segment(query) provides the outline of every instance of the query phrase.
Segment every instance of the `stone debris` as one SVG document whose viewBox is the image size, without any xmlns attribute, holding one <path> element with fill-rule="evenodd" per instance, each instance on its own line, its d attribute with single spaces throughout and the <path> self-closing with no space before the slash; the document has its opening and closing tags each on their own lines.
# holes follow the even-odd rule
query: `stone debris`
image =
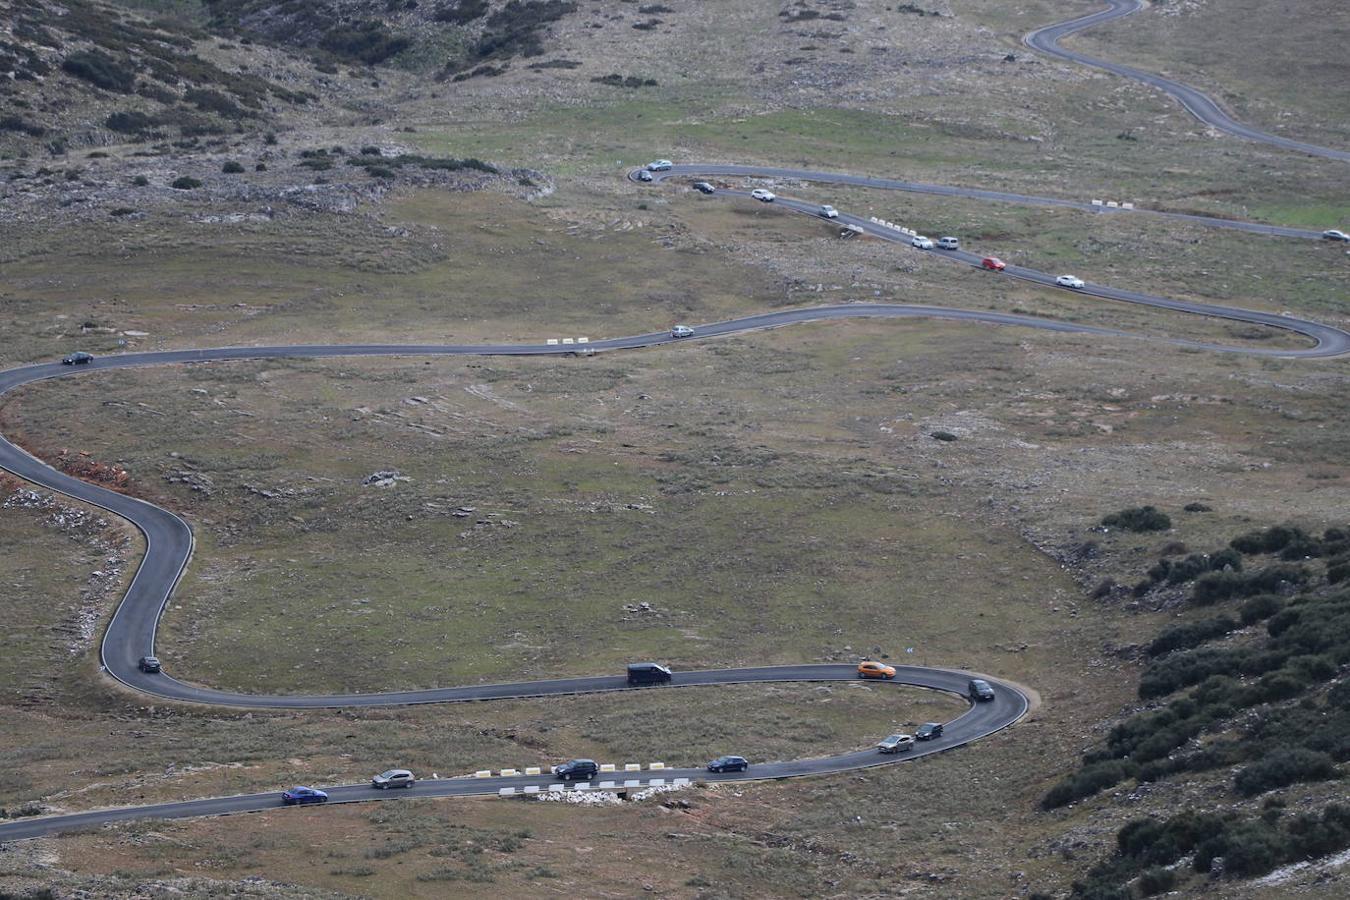
<svg viewBox="0 0 1350 900">
<path fill-rule="evenodd" d="M 411 477 L 402 475 L 398 470 L 379 470 L 363 479 L 362 484 L 367 486 L 386 487 L 393 486 L 399 482 L 406 482 L 411 481 Z"/>
</svg>

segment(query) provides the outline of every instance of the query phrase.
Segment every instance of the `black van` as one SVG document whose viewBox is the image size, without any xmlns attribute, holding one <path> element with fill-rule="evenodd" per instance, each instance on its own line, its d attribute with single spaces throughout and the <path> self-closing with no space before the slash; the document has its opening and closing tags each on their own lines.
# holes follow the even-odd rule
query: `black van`
<svg viewBox="0 0 1350 900">
<path fill-rule="evenodd" d="M 672 679 L 672 672 L 668 667 L 655 663 L 636 663 L 627 665 L 627 682 L 630 686 L 669 683 Z"/>
</svg>

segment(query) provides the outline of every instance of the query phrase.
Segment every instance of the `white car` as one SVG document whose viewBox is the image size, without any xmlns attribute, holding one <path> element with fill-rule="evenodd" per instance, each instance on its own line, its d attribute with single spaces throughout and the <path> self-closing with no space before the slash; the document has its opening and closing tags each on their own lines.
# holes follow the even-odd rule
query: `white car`
<svg viewBox="0 0 1350 900">
<path fill-rule="evenodd" d="M 662 159 L 664 160 L 658 160 L 648 163 L 645 168 L 649 171 L 667 171 L 673 168 L 673 161 Z"/>
<path fill-rule="evenodd" d="M 938 249 L 949 250 L 960 250 L 960 244 L 959 239 L 953 236 L 944 236 L 939 239 L 937 243 Z"/>
<path fill-rule="evenodd" d="M 913 246 L 920 249 L 929 250 L 934 249 L 935 244 L 931 239 L 925 236 L 919 235 L 913 238 L 911 242 Z"/>
<path fill-rule="evenodd" d="M 753 198 L 763 202 L 773 202 L 775 199 L 775 194 L 766 189 L 759 188 L 752 190 L 751 195 Z"/>
<path fill-rule="evenodd" d="M 1335 229 L 1328 229 L 1321 234 L 1324 239 L 1335 241 L 1350 242 L 1350 235 L 1342 231 Z"/>
<path fill-rule="evenodd" d="M 831 205 L 826 204 L 820 207 L 819 214 L 823 217 L 830 219 L 836 218 L 838 215 L 838 211 Z"/>
<path fill-rule="evenodd" d="M 696 333 L 692 327 L 685 325 L 676 325 L 671 328 L 670 333 L 673 338 L 687 338 L 692 336 Z"/>
<path fill-rule="evenodd" d="M 1054 282 L 1059 286 L 1075 289 L 1080 289 L 1085 286 L 1085 282 L 1074 275 L 1059 275 Z"/>
</svg>

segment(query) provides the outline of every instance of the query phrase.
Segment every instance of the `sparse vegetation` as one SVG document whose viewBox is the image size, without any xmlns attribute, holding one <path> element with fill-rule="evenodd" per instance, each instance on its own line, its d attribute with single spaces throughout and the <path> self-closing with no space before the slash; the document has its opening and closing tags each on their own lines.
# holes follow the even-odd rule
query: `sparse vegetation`
<svg viewBox="0 0 1350 900">
<path fill-rule="evenodd" d="M 1109 515 L 1100 520 L 1103 526 L 1123 529 L 1127 531 L 1138 532 L 1164 531 L 1170 529 L 1172 525 L 1170 517 L 1152 506 L 1141 506 L 1143 507 L 1129 508 Z"/>
</svg>

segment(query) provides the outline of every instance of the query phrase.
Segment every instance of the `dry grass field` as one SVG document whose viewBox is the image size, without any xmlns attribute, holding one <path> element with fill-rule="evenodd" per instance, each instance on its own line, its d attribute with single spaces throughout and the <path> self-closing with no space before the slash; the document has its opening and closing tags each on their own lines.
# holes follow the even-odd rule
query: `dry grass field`
<svg viewBox="0 0 1350 900">
<path fill-rule="evenodd" d="M 251 692 L 374 690 L 615 672 L 632 658 L 661 658 L 680 668 L 856 659 L 864 653 L 983 671 L 1031 686 L 1043 703 L 1014 729 L 937 759 L 833 778 L 689 791 L 596 808 L 522 801 L 418 801 L 113 827 L 2 848 L 0 891 L 132 896 L 235 891 L 263 896 L 831 896 L 1002 897 L 1061 891 L 1111 849 L 1125 819 L 1223 801 L 1221 775 L 1105 795 L 1047 814 L 1038 801 L 1136 700 L 1141 645 L 1189 612 L 1092 594 L 1105 578 L 1133 584 L 1170 544 L 1214 550 L 1240 531 L 1291 520 L 1313 530 L 1344 523 L 1348 364 L 1230 356 L 1126 338 L 1109 340 L 918 319 L 804 325 L 713 341 L 578 359 L 457 358 L 247 362 L 94 374 L 31 386 L 0 400 L 0 430 L 40 458 L 73 449 L 130 470 L 129 491 L 184 514 L 198 539 L 194 559 L 163 621 L 157 650 L 178 677 Z M 844 18 L 790 21 L 765 4 L 674 4 L 664 13 L 606 0 L 558 23 L 547 57 L 585 63 L 442 84 L 399 69 L 341 70 L 351 96 L 291 115 L 275 146 L 244 132 L 178 163 L 204 174 L 237 157 L 249 171 L 202 191 L 124 193 L 139 145 L 110 146 L 67 189 L 99 198 L 6 221 L 0 284 L 0 364 L 23 364 L 69 353 L 280 343 L 532 341 L 557 336 L 609 337 L 787 307 L 866 300 L 1014 311 L 1166 336 L 1258 347 L 1297 346 L 1294 337 L 1021 285 L 873 241 L 841 242 L 830 227 L 776 208 L 623 181 L 624 168 L 657 156 L 804 166 L 1232 215 L 1319 228 L 1344 225 L 1350 206 L 1343 167 L 1205 134 L 1165 96 L 1028 54 L 1021 33 L 1083 10 L 1082 3 L 918 3 L 942 16 L 916 16 L 886 2 L 809 3 Z M 692 765 L 725 751 L 771 760 L 868 746 L 889 729 L 956 716 L 962 704 L 930 693 L 847 686 L 738 687 L 396 710 L 251 713 L 159 704 L 117 689 L 97 673 L 96 634 L 136 561 L 137 537 L 117 521 L 0 488 L 0 808 L 67 810 L 359 780 L 396 763 L 443 776 L 583 755 Z M 1023 264 L 1162 294 L 1350 322 L 1342 247 L 1153 222 L 799 183 L 774 190 L 896 220 Z M 1169 2 L 1076 43 L 1213 89 L 1240 115 L 1293 136 L 1344 144 L 1344 90 L 1304 91 L 1339 59 L 1334 29 L 1281 28 L 1274 7 Z M 363 172 L 341 165 L 321 177 L 360 201 L 340 212 L 275 199 L 280 188 L 323 188 L 300 152 L 374 144 L 533 169 L 532 188 L 504 177 L 448 185 L 405 175 L 374 192 Z M 1206 897 L 1339 896 L 1345 874 L 1268 884 L 1216 881 Z M 1090 531 L 1105 514 L 1144 503 L 1169 512 L 1174 527 L 1161 535 Z M 1290 808 L 1336 797 L 1335 783 L 1288 789 Z M 659 82 L 635 91 L 591 81 L 613 71 Z M 1243 58 L 1299 59 L 1255 78 Z M 382 487 L 362 482 L 391 469 L 403 479 Z"/>
</svg>

